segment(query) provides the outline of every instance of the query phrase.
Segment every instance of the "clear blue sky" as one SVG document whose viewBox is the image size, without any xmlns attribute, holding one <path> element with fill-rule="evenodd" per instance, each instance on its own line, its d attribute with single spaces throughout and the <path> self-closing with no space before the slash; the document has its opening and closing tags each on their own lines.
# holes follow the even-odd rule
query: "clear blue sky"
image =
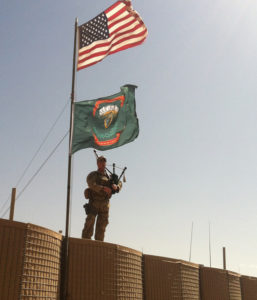
<svg viewBox="0 0 257 300">
<path fill-rule="evenodd" d="M 222 267 L 222 247 L 226 245 L 228 268 L 237 272 L 257 276 L 257 87 L 257 2 L 250 0 L 179 0 L 165 1 L 133 0 L 133 6 L 141 15 L 150 32 L 148 38 L 142 46 L 127 50 L 108 57 L 96 65 L 77 73 L 77 101 L 115 94 L 123 84 L 130 83 L 138 85 L 136 92 L 137 110 L 140 123 L 140 135 L 136 141 L 120 148 L 104 153 L 109 162 L 128 167 L 127 181 L 122 192 L 111 199 L 110 223 L 107 228 L 106 241 L 123 245 L 152 254 L 184 259 L 188 260 L 191 225 L 194 221 L 192 261 L 209 265 L 208 225 L 211 221 L 212 264 L 216 267 Z M 74 21 L 76 16 L 81 24 L 92 18 L 113 3 L 112 1 L 65 0 L 61 1 L 37 0 L 14 1 L 0 0 L 0 99 L 1 103 L 0 116 L 1 155 L 0 166 L 0 207 L 5 202 L 11 191 L 56 118 L 69 99 L 71 83 Z M 17 221 L 34 223 L 57 231 L 65 226 L 68 139 L 66 139 L 28 188 L 17 201 L 15 215 Z M 74 155 L 71 227 L 71 236 L 80 237 L 85 217 L 83 209 L 83 191 L 86 186 L 86 175 L 96 167 L 93 151 L 87 148 Z M 17 188 L 19 192 L 69 128 L 69 106 L 64 114 L 25 177 Z"/>
</svg>

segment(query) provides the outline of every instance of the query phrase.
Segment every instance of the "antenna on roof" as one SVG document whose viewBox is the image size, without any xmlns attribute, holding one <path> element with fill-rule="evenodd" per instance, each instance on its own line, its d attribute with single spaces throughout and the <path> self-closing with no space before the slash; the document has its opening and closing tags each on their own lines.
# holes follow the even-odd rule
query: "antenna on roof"
<svg viewBox="0 0 257 300">
<path fill-rule="evenodd" d="M 189 258 L 189 262 L 191 262 L 191 256 L 192 246 L 193 232 L 193 227 L 194 223 L 192 222 L 191 230 L 191 234 L 190 247 Z"/>
<path fill-rule="evenodd" d="M 209 252 L 210 266 L 211 268 L 211 224 L 209 221 Z"/>
</svg>

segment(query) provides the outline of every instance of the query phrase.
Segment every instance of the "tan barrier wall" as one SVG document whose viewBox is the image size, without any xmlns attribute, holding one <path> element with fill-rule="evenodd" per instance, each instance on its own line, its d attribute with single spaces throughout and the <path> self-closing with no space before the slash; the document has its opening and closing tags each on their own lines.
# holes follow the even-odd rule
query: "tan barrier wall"
<svg viewBox="0 0 257 300">
<path fill-rule="evenodd" d="M 253 277 L 245 276 L 241 276 L 241 283 L 242 299 L 245 300 L 256 300 L 257 298 L 257 278 Z"/>
<path fill-rule="evenodd" d="M 199 281 L 199 267 L 198 265 L 172 259 L 167 258 L 148 255 L 144 255 L 144 283 L 145 299 L 149 300 L 200 300 Z"/>
<path fill-rule="evenodd" d="M 227 271 L 219 269 L 205 267 L 201 267 L 200 270 L 200 276 L 201 296 L 201 300 L 230 300 L 229 295 L 229 286 L 228 282 Z"/>
<path fill-rule="evenodd" d="M 24 250 L 24 242 L 25 238 L 26 224 L 4 220 L 0 218 L 0 300 L 18 300 L 20 293 L 20 281 L 22 273 L 23 258 Z"/>
<path fill-rule="evenodd" d="M 114 244 L 70 238 L 69 250 L 68 293 L 68 300 L 77 300 L 81 299 L 94 300 L 143 300 L 143 280 L 145 293 L 144 300 L 200 300 L 199 291 L 199 277 L 200 279 L 201 300 L 257 300 L 257 278 L 245 276 L 219 269 L 201 267 L 199 275 L 199 265 L 169 258 L 148 255 L 144 255 L 144 262 L 142 267 L 142 254 L 134 250 Z M 35 225 L 16 222 L 0 219 L 0 300 L 59 300 L 60 273 L 61 263 L 61 250 L 62 236 L 50 230 Z"/>
<path fill-rule="evenodd" d="M 69 262 L 68 285 L 68 296 L 69 300 L 87 299 L 88 300 L 123 300 L 134 299 L 143 300 L 142 267 L 142 254 L 134 250 L 113 244 L 81 239 L 69 238 Z"/>
<path fill-rule="evenodd" d="M 229 292 L 230 300 L 242 300 L 241 292 L 240 275 L 236 273 L 232 272 L 228 272 L 227 275 L 228 276 Z"/>
<path fill-rule="evenodd" d="M 32 224 L 28 224 L 26 232 L 23 271 L 21 283 L 21 295 L 20 299 L 23 300 L 59 299 L 60 272 L 61 264 L 61 250 L 62 236 L 52 231 Z"/>
<path fill-rule="evenodd" d="M 59 300 L 60 270 L 61 248 L 62 236 L 50 230 L 34 225 L 21 223 L 0 219 L 0 300 L 44 300 L 48 299 L 55 300 Z"/>
</svg>

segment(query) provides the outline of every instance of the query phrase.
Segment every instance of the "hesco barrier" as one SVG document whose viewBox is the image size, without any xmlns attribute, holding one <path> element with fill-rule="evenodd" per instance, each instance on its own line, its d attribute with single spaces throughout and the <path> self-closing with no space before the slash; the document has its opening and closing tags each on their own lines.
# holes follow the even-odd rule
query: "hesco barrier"
<svg viewBox="0 0 257 300">
<path fill-rule="evenodd" d="M 35 225 L 22 223 L 0 219 L 0 300 L 59 300 L 60 271 L 61 253 L 61 246 L 62 236 L 52 231 Z"/>
<path fill-rule="evenodd" d="M 214 268 L 202 267 L 200 269 L 200 275 L 201 297 L 202 300 L 242 300 L 241 291 L 240 279 L 240 275 L 236 273 L 224 270 Z"/>
<path fill-rule="evenodd" d="M 199 266 L 195 264 L 190 263 L 163 257 L 160 257 L 148 255 L 144 255 L 144 285 L 145 299 L 150 300 L 200 300 L 199 281 Z"/>
<path fill-rule="evenodd" d="M 242 299 L 245 300 L 256 300 L 257 298 L 257 278 L 253 277 L 245 276 L 241 276 L 241 283 Z"/>
<path fill-rule="evenodd" d="M 26 228 L 26 224 L 15 222 L 11 222 L 6 220 L 0 219 L 0 300 L 18 300 L 20 293 L 20 282 L 22 274 L 23 257 L 24 249 L 24 243 Z"/>
<path fill-rule="evenodd" d="M 135 250 L 113 244 L 81 239 L 69 238 L 69 261 L 68 284 L 68 299 L 73 300 L 83 299 L 92 300 L 131 300 L 135 299 L 142 300 L 143 296 L 142 267 L 142 254 Z"/>
<path fill-rule="evenodd" d="M 229 292 L 229 300 L 242 300 L 241 289 L 240 279 L 240 275 L 236 273 L 227 271 L 227 277 L 228 275 Z"/>
<path fill-rule="evenodd" d="M 206 267 L 195 264 L 180 260 L 149 255 L 145 255 L 135 250 L 114 244 L 81 239 L 69 238 L 69 247 L 67 300 L 178 300 L 257 300 L 257 277 L 242 276 L 236 273 L 219 269 Z M 0 300 L 60 300 L 61 266 L 61 258 L 62 236 L 51 230 L 34 225 L 0 219 Z"/>
<path fill-rule="evenodd" d="M 25 239 L 25 244 L 22 276 L 21 283 L 21 294 L 20 299 L 23 300 L 44 300 L 48 299 L 55 300 L 59 299 L 60 272 L 61 264 L 61 250 L 62 236 L 50 230 L 31 224 L 27 224 Z"/>
<path fill-rule="evenodd" d="M 227 271 L 219 269 L 206 267 L 201 267 L 200 270 L 200 276 L 201 296 L 201 300 L 230 300 L 229 295 L 229 286 L 228 282 Z"/>
</svg>

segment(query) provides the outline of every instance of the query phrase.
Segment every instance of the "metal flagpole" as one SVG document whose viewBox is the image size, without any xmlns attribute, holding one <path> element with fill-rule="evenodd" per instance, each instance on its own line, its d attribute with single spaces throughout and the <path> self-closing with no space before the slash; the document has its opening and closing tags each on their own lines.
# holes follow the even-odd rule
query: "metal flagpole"
<svg viewBox="0 0 257 300">
<path fill-rule="evenodd" d="M 75 95 L 75 89 L 76 69 L 76 60 L 77 40 L 77 36 L 78 18 L 76 18 L 75 25 L 74 42 L 73 63 L 72 84 L 71 98 L 70 117 L 70 122 L 69 143 L 69 147 L 68 166 L 68 170 L 67 191 L 67 195 L 66 216 L 66 221 L 65 238 L 67 238 L 69 234 L 70 204 L 71 184 L 71 179 L 72 159 L 72 148 L 73 128 L 74 109 Z"/>
<path fill-rule="evenodd" d="M 72 160 L 72 149 L 73 127 L 74 109 L 75 95 L 75 91 L 76 69 L 76 65 L 77 43 L 77 34 L 78 22 L 78 18 L 76 18 L 75 21 L 74 44 L 73 59 L 72 82 L 71 98 L 70 117 L 69 145 L 68 166 L 67 190 L 66 215 L 66 222 L 65 233 L 63 253 L 63 261 L 62 284 L 62 289 L 61 293 L 62 295 L 61 299 L 65 300 L 67 297 L 68 270 L 68 243 L 69 233 L 70 213 L 70 209 L 71 187 L 71 182 Z"/>
</svg>

